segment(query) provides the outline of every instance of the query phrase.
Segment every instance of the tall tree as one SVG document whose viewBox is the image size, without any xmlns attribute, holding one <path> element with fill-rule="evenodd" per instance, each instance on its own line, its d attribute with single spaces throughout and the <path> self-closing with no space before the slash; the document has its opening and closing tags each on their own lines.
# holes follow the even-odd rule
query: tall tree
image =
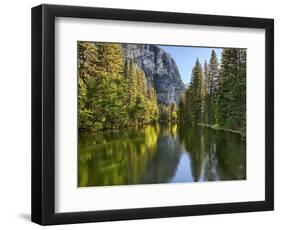
<svg viewBox="0 0 281 230">
<path fill-rule="evenodd" d="M 88 98 L 89 93 L 87 87 L 87 83 L 96 73 L 96 69 L 98 62 L 98 47 L 94 43 L 88 42 L 79 42 L 78 45 L 78 104 L 79 108 L 78 121 L 80 130 L 85 130 L 93 125 L 92 120 L 92 115 L 91 111 L 89 107 Z"/>
<path fill-rule="evenodd" d="M 99 64 L 97 67 L 98 71 L 105 72 L 113 74 L 122 74 L 124 70 L 124 61 L 123 57 L 122 48 L 120 44 L 108 43 L 96 43 L 96 44 L 98 48 L 98 54 Z"/>
<path fill-rule="evenodd" d="M 84 80 L 88 78 L 93 76 L 96 72 L 96 69 L 99 62 L 98 57 L 98 48 L 96 44 L 91 42 L 79 42 L 78 45 L 78 77 Z"/>
<path fill-rule="evenodd" d="M 246 122 L 246 51 L 237 49 L 223 49 L 222 56 L 221 68 L 220 77 L 220 84 L 218 100 L 217 107 L 217 120 L 220 125 L 228 128 L 241 130 L 245 130 Z"/>
<path fill-rule="evenodd" d="M 191 81 L 188 87 L 182 95 L 179 105 L 179 119 L 188 123 L 194 125 L 201 121 L 207 124 L 217 124 L 221 127 L 237 130 L 244 132 L 246 131 L 246 49 L 231 49 L 225 48 L 222 52 L 221 66 L 219 63 L 215 51 L 212 51 L 208 66 L 205 61 L 203 72 L 199 61 L 197 59 L 192 72 Z"/>
<path fill-rule="evenodd" d="M 155 91 L 153 87 L 149 85 L 148 86 L 147 96 L 148 98 L 148 106 L 150 111 L 149 116 L 149 120 L 153 122 L 156 122 L 158 120 L 159 116 L 159 110 L 157 102 L 157 96 Z"/>
<path fill-rule="evenodd" d="M 215 124 L 215 108 L 217 97 L 218 92 L 219 88 L 219 64 L 217 58 L 217 56 L 214 50 L 212 50 L 211 55 L 209 62 L 208 69 L 208 82 L 209 87 L 207 97 L 206 96 L 207 111 L 206 113 L 208 114 L 207 123 L 210 124 Z"/>
<path fill-rule="evenodd" d="M 209 73 L 208 69 L 208 65 L 206 60 L 205 59 L 204 64 L 203 70 L 205 85 L 205 94 L 209 93 L 210 88 L 209 85 L 209 80 L 208 71 Z"/>
<path fill-rule="evenodd" d="M 88 85 L 89 92 L 90 90 L 88 101 L 92 104 L 90 108 L 93 114 L 93 119 L 94 123 L 93 127 L 97 129 L 108 128 L 114 128 L 118 123 L 121 127 L 125 121 L 124 117 L 126 114 L 124 110 L 125 92 L 124 83 L 125 85 L 125 80 L 122 75 L 124 68 L 124 63 L 122 51 L 121 46 L 117 44 L 107 43 L 97 43 L 98 51 L 98 63 L 96 67 L 96 73 Z"/>
<path fill-rule="evenodd" d="M 210 117 L 209 119 L 210 113 L 210 99 L 209 101 L 210 95 L 209 79 L 208 74 L 208 65 L 206 60 L 205 60 L 203 69 L 203 73 L 205 85 L 205 94 L 203 102 L 203 106 L 202 121 L 204 123 L 209 123 Z"/>
<path fill-rule="evenodd" d="M 191 109 L 190 112 L 192 113 L 190 114 L 191 118 L 192 124 L 196 124 L 201 122 L 202 116 L 201 117 L 202 113 L 204 94 L 205 90 L 204 85 L 204 80 L 202 67 L 200 63 L 198 57 L 192 70 L 192 73 L 190 85 L 188 91 L 189 89 L 189 105 Z"/>
<path fill-rule="evenodd" d="M 185 109 L 186 105 L 185 97 L 184 93 L 183 93 L 180 98 L 178 111 L 178 117 L 180 122 L 181 122 L 185 121 L 187 124 L 186 120 L 187 116 L 186 115 Z"/>
</svg>

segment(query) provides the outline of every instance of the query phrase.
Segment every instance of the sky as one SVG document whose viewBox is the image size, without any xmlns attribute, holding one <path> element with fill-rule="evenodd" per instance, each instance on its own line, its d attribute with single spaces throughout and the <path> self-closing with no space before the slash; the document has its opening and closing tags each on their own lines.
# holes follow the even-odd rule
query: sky
<svg viewBox="0 0 281 230">
<path fill-rule="evenodd" d="M 196 47 L 176 46 L 158 46 L 161 48 L 165 51 L 170 54 L 176 63 L 180 73 L 182 81 L 187 85 L 190 81 L 191 77 L 192 69 L 198 56 L 199 60 L 203 67 L 205 60 L 206 60 L 208 64 L 211 54 L 212 49 L 216 52 L 219 63 L 220 62 L 222 50 L 221 48 L 206 48 Z"/>
</svg>

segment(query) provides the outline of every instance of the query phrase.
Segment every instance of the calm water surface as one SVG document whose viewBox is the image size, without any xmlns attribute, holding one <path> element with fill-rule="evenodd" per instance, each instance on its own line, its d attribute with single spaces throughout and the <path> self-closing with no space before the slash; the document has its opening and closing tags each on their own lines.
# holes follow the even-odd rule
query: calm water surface
<svg viewBox="0 0 281 230">
<path fill-rule="evenodd" d="M 214 130 L 207 128 L 180 126 L 176 124 L 152 125 L 141 128 L 134 128 L 116 132 L 109 131 L 101 134 L 84 135 L 79 136 L 78 159 L 78 186 L 97 186 L 118 185 L 143 184 L 189 182 L 208 181 L 237 180 L 246 179 L 246 142 L 238 135 L 227 132 Z"/>
</svg>

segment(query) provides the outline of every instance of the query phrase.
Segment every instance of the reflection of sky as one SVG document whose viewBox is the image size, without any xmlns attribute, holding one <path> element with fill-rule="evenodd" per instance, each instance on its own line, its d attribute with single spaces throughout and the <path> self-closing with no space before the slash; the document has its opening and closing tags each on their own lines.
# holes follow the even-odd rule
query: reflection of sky
<svg viewBox="0 0 281 230">
<path fill-rule="evenodd" d="M 203 68 L 203 65 L 205 61 L 209 62 L 210 57 L 212 49 L 213 50 L 215 50 L 219 62 L 221 58 L 222 49 L 220 48 L 207 48 L 195 47 L 173 46 L 158 46 L 161 48 L 171 55 L 178 67 L 182 80 L 187 85 L 190 81 L 193 66 L 198 56 L 199 60 Z"/>
<path fill-rule="evenodd" d="M 189 155 L 186 153 L 182 153 L 181 156 L 180 161 L 177 167 L 177 169 L 174 176 L 173 176 L 169 182 L 169 183 L 184 182 L 193 182 L 194 180 L 191 169 L 192 168 L 191 163 L 191 161 Z"/>
</svg>

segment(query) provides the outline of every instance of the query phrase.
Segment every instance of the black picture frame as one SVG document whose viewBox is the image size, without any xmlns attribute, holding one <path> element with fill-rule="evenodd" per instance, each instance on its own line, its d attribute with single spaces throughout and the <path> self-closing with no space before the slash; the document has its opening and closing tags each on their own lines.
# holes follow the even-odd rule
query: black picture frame
<svg viewBox="0 0 281 230">
<path fill-rule="evenodd" d="M 270 19 L 192 14 L 118 9 L 85 7 L 54 5 L 40 5 L 32 8 L 32 207 L 31 211 L 33 222 L 43 225 L 64 224 L 90 222 L 123 220 L 149 218 L 155 218 L 230 213 L 274 210 L 274 204 L 274 20 Z M 265 29 L 265 99 L 265 125 L 265 200 L 261 201 L 196 205 L 129 209 L 98 211 L 55 213 L 55 73 L 55 29 L 55 17 L 62 17 L 119 20 L 145 22 L 202 25 Z"/>
</svg>

